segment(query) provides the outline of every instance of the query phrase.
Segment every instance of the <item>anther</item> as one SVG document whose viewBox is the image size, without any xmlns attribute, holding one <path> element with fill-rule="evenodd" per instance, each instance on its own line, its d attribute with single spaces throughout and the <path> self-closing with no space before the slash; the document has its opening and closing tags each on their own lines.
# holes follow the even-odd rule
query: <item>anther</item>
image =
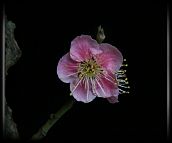
<svg viewBox="0 0 172 143">
<path fill-rule="evenodd" d="M 127 67 L 129 65 L 127 64 L 123 64 L 121 65 Z"/>
</svg>

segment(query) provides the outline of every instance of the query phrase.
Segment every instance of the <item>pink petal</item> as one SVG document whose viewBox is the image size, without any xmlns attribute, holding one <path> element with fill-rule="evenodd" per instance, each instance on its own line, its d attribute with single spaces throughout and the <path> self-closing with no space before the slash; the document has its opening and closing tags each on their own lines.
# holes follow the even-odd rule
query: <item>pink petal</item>
<svg viewBox="0 0 172 143">
<path fill-rule="evenodd" d="M 95 79 L 95 91 L 98 97 L 108 98 L 109 97 L 114 96 L 118 96 L 119 92 L 119 91 L 116 79 L 115 80 L 115 75 L 113 75 L 109 73 L 105 75 L 100 77 L 99 79 Z"/>
<path fill-rule="evenodd" d="M 101 53 L 102 52 L 99 48 L 99 46 L 97 42 L 90 37 L 92 36 L 84 35 L 80 35 L 82 36 L 78 36 L 71 42 L 70 55 L 72 59 L 79 62 L 87 60 L 91 58 L 95 54 Z"/>
<path fill-rule="evenodd" d="M 70 57 L 69 53 L 68 53 L 64 55 L 59 61 L 57 68 L 57 74 L 59 78 L 60 79 L 64 82 L 66 83 L 70 83 L 71 82 L 75 79 L 77 78 L 77 70 L 79 62 L 78 64 L 77 62 L 72 60 Z"/>
<path fill-rule="evenodd" d="M 100 48 L 103 52 L 95 57 L 98 57 L 96 58 L 98 63 L 103 67 L 106 69 L 110 70 L 112 72 L 118 71 L 121 66 L 123 61 L 123 57 L 121 53 L 118 49 L 111 45 L 106 43 L 102 43 L 104 44 L 100 44 Z"/>
<path fill-rule="evenodd" d="M 76 80 L 70 84 L 70 89 L 72 93 L 72 94 L 77 101 L 82 101 L 80 102 L 88 103 L 92 101 L 92 100 L 96 98 L 95 94 L 94 96 L 91 90 L 91 85 L 88 80 L 86 87 L 85 84 L 82 80 L 76 79 L 78 80 Z"/>
<path fill-rule="evenodd" d="M 111 104 L 115 103 L 118 103 L 119 101 L 118 100 L 118 96 L 112 96 L 106 99 L 110 102 L 108 103 L 113 103 Z"/>
</svg>

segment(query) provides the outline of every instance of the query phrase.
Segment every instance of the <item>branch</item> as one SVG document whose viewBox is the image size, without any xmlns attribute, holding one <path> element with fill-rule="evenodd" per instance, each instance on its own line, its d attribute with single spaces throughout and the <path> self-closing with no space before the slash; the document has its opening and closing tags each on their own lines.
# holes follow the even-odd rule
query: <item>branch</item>
<svg viewBox="0 0 172 143">
<path fill-rule="evenodd" d="M 71 99 L 63 105 L 60 109 L 61 110 L 58 110 L 55 114 L 51 114 L 50 117 L 46 123 L 39 129 L 37 133 L 36 133 L 32 136 L 31 140 L 39 140 L 45 137 L 52 126 L 65 114 L 68 110 L 72 108 L 74 101 L 75 100 Z"/>
</svg>

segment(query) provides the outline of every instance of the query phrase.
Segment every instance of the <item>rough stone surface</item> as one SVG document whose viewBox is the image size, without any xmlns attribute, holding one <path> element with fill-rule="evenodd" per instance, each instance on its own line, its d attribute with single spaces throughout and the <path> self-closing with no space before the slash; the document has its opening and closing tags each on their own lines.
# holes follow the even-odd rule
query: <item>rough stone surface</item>
<svg viewBox="0 0 172 143">
<path fill-rule="evenodd" d="M 6 75 L 9 68 L 15 64 L 21 56 L 22 53 L 15 39 L 14 34 L 15 25 L 12 21 L 8 21 L 6 18 L 5 27 L 5 62 L 6 70 L 5 68 Z M 13 120 L 12 113 L 12 109 L 8 106 L 6 100 L 5 103 L 5 134 L 4 134 L 6 139 L 19 139 L 19 134 L 18 132 L 16 123 Z"/>
</svg>

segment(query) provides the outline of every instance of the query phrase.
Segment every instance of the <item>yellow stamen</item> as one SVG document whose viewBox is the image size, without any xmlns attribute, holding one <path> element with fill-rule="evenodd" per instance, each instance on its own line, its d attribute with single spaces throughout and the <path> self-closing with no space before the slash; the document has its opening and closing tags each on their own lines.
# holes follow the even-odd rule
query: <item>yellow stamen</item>
<svg viewBox="0 0 172 143">
<path fill-rule="evenodd" d="M 101 68 L 96 62 L 93 58 L 91 59 L 90 59 L 80 63 L 78 70 L 78 76 L 79 78 L 86 77 L 90 77 L 90 78 L 94 77 L 99 74 L 102 73 L 102 69 Z"/>
</svg>

